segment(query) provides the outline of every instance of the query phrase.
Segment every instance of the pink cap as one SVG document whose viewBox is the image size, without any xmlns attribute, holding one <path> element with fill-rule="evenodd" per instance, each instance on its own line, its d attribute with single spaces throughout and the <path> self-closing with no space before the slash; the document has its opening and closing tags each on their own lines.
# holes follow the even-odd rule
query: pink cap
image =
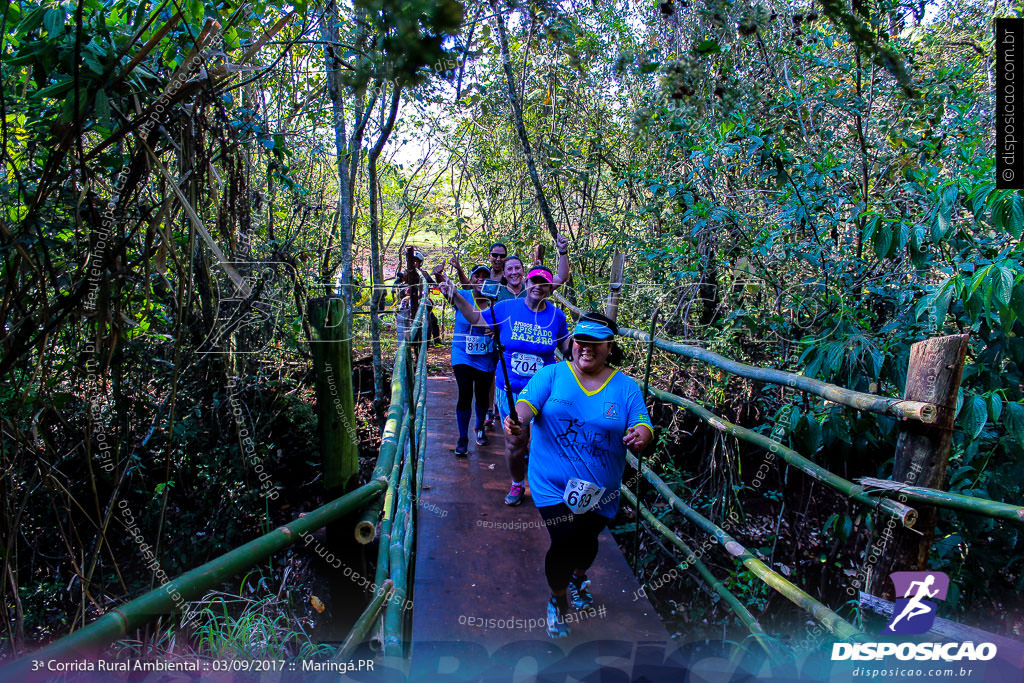
<svg viewBox="0 0 1024 683">
<path fill-rule="evenodd" d="M 549 284 L 553 284 L 553 277 L 550 271 L 545 268 L 537 267 L 529 271 L 526 278 L 528 281 L 535 277 L 539 277 Z"/>
</svg>

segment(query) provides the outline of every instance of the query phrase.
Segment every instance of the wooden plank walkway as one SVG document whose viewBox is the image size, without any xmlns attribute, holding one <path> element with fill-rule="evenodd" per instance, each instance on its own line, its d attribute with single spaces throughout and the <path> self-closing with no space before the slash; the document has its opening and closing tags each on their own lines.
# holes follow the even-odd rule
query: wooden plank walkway
<svg viewBox="0 0 1024 683">
<path fill-rule="evenodd" d="M 639 585 L 609 531 L 601 534 L 599 555 L 589 572 L 596 609 L 577 613 L 570 637 L 554 642 L 546 634 L 543 620 L 549 593 L 542 566 L 550 538 L 528 494 L 521 507 L 508 507 L 502 502 L 509 485 L 501 430 L 488 433 L 492 443 L 482 448 L 472 441 L 468 458 L 457 458 L 453 453 L 457 432 L 455 422 L 456 384 L 451 377 L 431 377 L 428 382 L 427 419 L 429 433 L 421 500 L 418 504 L 416 557 L 411 640 L 411 680 L 443 673 L 441 665 L 457 667 L 461 657 L 493 659 L 495 651 L 509 652 L 514 664 L 522 655 L 519 646 L 529 644 L 528 651 L 550 653 L 583 652 L 615 640 L 617 652 L 624 644 L 651 643 L 660 654 L 670 638 L 647 598 L 636 598 Z"/>
</svg>

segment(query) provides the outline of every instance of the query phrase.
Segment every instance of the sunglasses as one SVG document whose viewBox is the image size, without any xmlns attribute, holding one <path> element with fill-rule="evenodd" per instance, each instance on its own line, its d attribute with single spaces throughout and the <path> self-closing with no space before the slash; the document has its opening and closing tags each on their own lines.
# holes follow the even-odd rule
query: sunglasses
<svg viewBox="0 0 1024 683">
<path fill-rule="evenodd" d="M 490 252 L 490 257 L 495 258 L 501 258 L 503 259 L 507 257 L 507 253 L 502 253 L 492 252 L 491 254 Z"/>
</svg>

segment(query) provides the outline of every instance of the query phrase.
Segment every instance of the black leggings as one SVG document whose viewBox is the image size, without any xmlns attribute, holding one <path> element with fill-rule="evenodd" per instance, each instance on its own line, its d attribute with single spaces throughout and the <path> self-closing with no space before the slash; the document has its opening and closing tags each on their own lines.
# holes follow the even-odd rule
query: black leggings
<svg viewBox="0 0 1024 683">
<path fill-rule="evenodd" d="M 538 507 L 540 513 L 551 538 L 551 545 L 545 557 L 545 572 L 549 586 L 554 593 L 566 589 L 574 569 L 586 570 L 590 567 L 597 555 L 599 545 L 598 536 L 611 519 L 592 511 L 582 514 L 573 514 L 564 502 L 557 505 Z"/>
<path fill-rule="evenodd" d="M 494 376 L 492 372 L 486 372 L 464 364 L 457 364 L 452 367 L 457 382 L 458 396 L 456 410 L 461 411 L 469 411 L 475 402 L 478 412 L 482 415 L 488 408 L 490 386 Z"/>
</svg>

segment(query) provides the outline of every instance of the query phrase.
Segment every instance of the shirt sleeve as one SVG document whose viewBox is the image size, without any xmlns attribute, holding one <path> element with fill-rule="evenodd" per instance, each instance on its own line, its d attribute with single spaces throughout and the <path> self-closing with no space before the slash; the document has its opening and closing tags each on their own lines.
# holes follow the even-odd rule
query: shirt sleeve
<svg viewBox="0 0 1024 683">
<path fill-rule="evenodd" d="M 526 403 L 531 409 L 534 416 L 539 414 L 551 393 L 555 371 L 559 364 L 553 364 L 544 367 L 530 379 L 519 394 L 517 403 Z"/>
<path fill-rule="evenodd" d="M 629 378 L 628 382 L 627 395 L 625 403 L 627 407 L 627 428 L 630 428 L 641 425 L 646 425 L 654 434 L 654 429 L 647 411 L 645 402 L 641 391 L 635 381 Z"/>
</svg>

